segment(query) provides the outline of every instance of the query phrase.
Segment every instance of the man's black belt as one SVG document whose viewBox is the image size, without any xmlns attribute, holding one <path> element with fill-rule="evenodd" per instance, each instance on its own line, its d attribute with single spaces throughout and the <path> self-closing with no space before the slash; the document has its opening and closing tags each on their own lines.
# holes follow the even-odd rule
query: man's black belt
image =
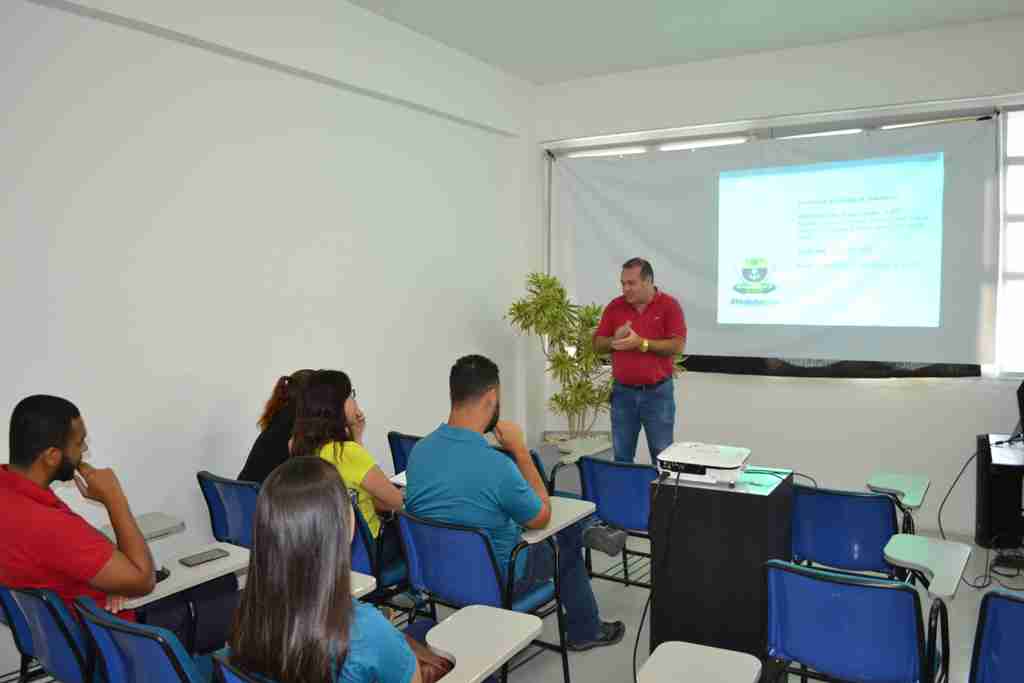
<svg viewBox="0 0 1024 683">
<path fill-rule="evenodd" d="M 644 391 L 645 390 L 651 390 L 658 387 L 672 379 L 671 376 L 662 379 L 654 383 L 648 384 L 641 384 L 637 385 L 620 382 L 616 379 L 616 383 L 620 386 L 631 389 Z"/>
</svg>

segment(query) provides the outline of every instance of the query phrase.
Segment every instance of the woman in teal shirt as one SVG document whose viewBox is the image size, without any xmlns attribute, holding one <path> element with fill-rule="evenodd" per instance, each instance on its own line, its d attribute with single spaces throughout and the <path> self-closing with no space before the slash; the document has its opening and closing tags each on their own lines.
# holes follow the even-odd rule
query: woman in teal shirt
<svg viewBox="0 0 1024 683">
<path fill-rule="evenodd" d="M 256 507 L 250 563 L 231 641 L 230 662 L 239 669 L 279 683 L 421 683 L 418 661 L 403 636 L 373 607 L 350 598 L 350 552 L 353 529 L 351 505 L 347 493 L 334 468 L 317 457 L 291 458 L 273 471 L 261 488 Z"/>
</svg>

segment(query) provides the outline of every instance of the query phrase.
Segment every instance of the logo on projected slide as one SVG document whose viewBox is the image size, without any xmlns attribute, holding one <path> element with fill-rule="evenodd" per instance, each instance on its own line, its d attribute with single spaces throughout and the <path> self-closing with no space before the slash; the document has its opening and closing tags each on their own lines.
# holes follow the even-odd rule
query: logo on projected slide
<svg viewBox="0 0 1024 683">
<path fill-rule="evenodd" d="M 741 273 L 744 280 L 736 285 L 732 288 L 737 292 L 744 294 L 762 294 L 770 292 L 776 289 L 775 285 L 767 282 L 768 265 L 766 259 L 762 258 L 748 258 L 743 263 Z"/>
</svg>

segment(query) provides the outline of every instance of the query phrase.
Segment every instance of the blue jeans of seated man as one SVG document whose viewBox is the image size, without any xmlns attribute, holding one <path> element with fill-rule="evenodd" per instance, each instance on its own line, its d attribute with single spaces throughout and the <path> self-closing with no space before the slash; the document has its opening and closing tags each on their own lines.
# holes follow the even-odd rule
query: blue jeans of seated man
<svg viewBox="0 0 1024 683">
<path fill-rule="evenodd" d="M 614 458 L 617 462 L 631 462 L 635 461 L 636 448 L 641 426 L 644 430 L 652 459 L 673 442 L 675 415 L 674 381 L 670 379 L 658 386 L 648 389 L 634 389 L 618 383 L 614 384 L 611 399 L 611 421 Z"/>
<path fill-rule="evenodd" d="M 582 533 L 585 522 L 579 522 L 557 533 L 559 584 L 561 600 L 566 613 L 567 642 L 580 643 L 595 639 L 599 633 L 600 622 L 598 608 L 582 553 Z M 552 547 L 546 542 L 529 547 L 524 575 L 516 580 L 513 589 L 514 597 L 518 598 L 539 584 L 551 579 L 555 568 Z"/>
</svg>

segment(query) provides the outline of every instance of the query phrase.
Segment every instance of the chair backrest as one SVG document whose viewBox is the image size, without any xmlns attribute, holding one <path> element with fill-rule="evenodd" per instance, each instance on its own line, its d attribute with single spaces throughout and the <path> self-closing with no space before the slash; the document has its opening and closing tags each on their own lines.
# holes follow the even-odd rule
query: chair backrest
<svg viewBox="0 0 1024 683">
<path fill-rule="evenodd" d="M 207 471 L 201 471 L 196 475 L 209 511 L 213 533 L 216 540 L 252 549 L 252 531 L 256 502 L 259 491 L 259 483 L 240 481 L 217 476 Z"/>
<path fill-rule="evenodd" d="M 272 683 L 274 682 L 262 677 L 258 678 L 247 674 L 229 664 L 219 657 L 213 657 L 215 677 L 213 678 L 219 683 Z"/>
<path fill-rule="evenodd" d="M 187 654 L 174 634 L 166 629 L 128 622 L 100 609 L 91 598 L 78 598 L 76 602 L 76 607 L 100 657 L 107 683 L 132 683 L 139 681 L 158 683 L 207 683 L 201 677 L 191 657 Z"/>
<path fill-rule="evenodd" d="M 376 576 L 376 549 L 375 540 L 369 527 L 357 503 L 357 495 L 353 490 L 350 495 L 352 504 L 355 527 L 351 549 L 351 569 L 361 573 Z"/>
<path fill-rule="evenodd" d="M 394 431 L 388 431 L 387 436 L 389 446 L 392 456 L 395 475 L 406 470 L 408 463 L 408 459 L 413 447 L 422 437 L 419 436 L 409 435 Z"/>
<path fill-rule="evenodd" d="M 792 556 L 795 561 L 806 561 L 852 571 L 876 571 L 891 574 L 894 569 L 885 561 L 883 549 L 890 539 L 898 531 L 896 509 L 892 499 L 882 494 L 842 491 L 795 485 L 792 518 Z"/>
<path fill-rule="evenodd" d="M 583 456 L 578 461 L 583 499 L 595 503 L 597 516 L 609 525 L 625 529 L 647 531 L 650 511 L 650 484 L 658 478 L 658 469 L 650 465 L 618 462 L 587 456 Z"/>
<path fill-rule="evenodd" d="M 10 628 L 16 649 L 24 657 L 34 657 L 31 633 L 27 622 L 19 606 L 11 594 L 8 588 L 0 585 L 0 621 Z"/>
<path fill-rule="evenodd" d="M 1020 681 L 1024 665 L 1024 650 L 1021 646 L 1021 636 L 1024 632 L 1024 597 L 997 592 L 988 592 L 982 600 L 974 644 L 969 681 L 973 683 L 1004 683 Z"/>
<path fill-rule="evenodd" d="M 925 679 L 929 670 L 926 665 L 925 644 L 919 594 L 911 586 L 897 581 L 816 569 L 772 559 L 765 566 L 767 586 L 767 656 L 798 662 L 827 675 L 845 680 L 917 683 Z"/>
<path fill-rule="evenodd" d="M 78 624 L 70 615 L 59 597 L 51 591 L 31 589 L 12 589 L 11 593 L 25 618 L 31 635 L 35 657 L 45 671 L 57 680 L 67 683 L 84 683 L 89 680 L 91 668 L 88 658 L 89 652 Z"/>
<path fill-rule="evenodd" d="M 457 607 L 478 604 L 501 608 L 505 606 L 501 575 L 490 541 L 480 529 L 420 519 L 402 511 L 398 515 L 400 533 L 412 588 L 429 593 L 443 603 Z"/>
</svg>

